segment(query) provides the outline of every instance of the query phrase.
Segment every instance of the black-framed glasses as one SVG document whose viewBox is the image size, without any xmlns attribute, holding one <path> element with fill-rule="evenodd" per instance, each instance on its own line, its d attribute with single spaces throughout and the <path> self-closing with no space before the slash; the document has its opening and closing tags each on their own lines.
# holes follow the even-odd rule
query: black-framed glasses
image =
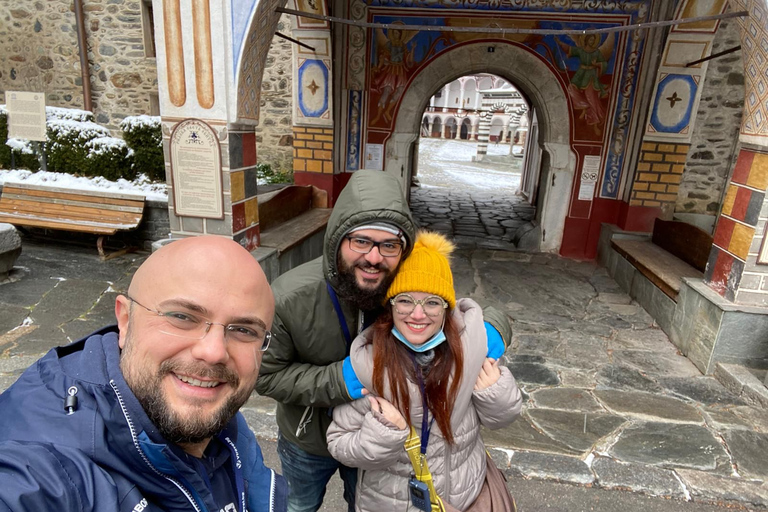
<svg viewBox="0 0 768 512">
<path fill-rule="evenodd" d="M 207 335 L 213 325 L 221 325 L 224 329 L 225 339 L 242 343 L 258 344 L 260 351 L 266 351 L 269 346 L 272 336 L 271 332 L 258 325 L 247 326 L 238 324 L 224 324 L 207 321 L 188 312 L 178 311 L 159 311 L 145 306 L 131 297 L 126 295 L 129 300 L 146 310 L 162 318 L 165 323 L 159 332 L 173 336 L 191 339 L 202 339 Z"/>
<path fill-rule="evenodd" d="M 397 313 L 403 315 L 410 315 L 415 309 L 417 305 L 421 305 L 424 312 L 427 316 L 434 317 L 440 316 L 444 310 L 448 307 L 448 303 L 439 296 L 429 296 L 423 299 L 418 300 L 406 293 L 402 293 L 389 300 L 394 307 Z"/>
<path fill-rule="evenodd" d="M 398 241 L 389 241 L 375 242 L 367 238 L 357 237 L 348 234 L 345 238 L 348 240 L 350 249 L 355 252 L 362 254 L 369 254 L 374 247 L 378 248 L 380 254 L 384 257 L 394 257 L 400 255 L 404 245 Z"/>
</svg>

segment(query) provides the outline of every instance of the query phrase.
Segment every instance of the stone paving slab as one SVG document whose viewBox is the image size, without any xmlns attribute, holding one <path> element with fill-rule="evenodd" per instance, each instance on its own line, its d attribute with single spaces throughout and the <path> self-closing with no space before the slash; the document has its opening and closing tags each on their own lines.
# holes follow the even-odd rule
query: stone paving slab
<svg viewBox="0 0 768 512">
<path fill-rule="evenodd" d="M 608 410 L 616 414 L 621 414 L 648 421 L 661 421 L 691 423 L 703 423 L 703 418 L 697 409 L 678 399 L 643 392 L 611 390 L 595 390 L 594 395 Z"/>
<path fill-rule="evenodd" d="M 768 508 L 768 485 L 764 482 L 723 476 L 701 471 L 680 469 L 676 471 L 685 485 L 688 493 L 695 501 L 734 501 L 761 508 Z"/>
<path fill-rule="evenodd" d="M 610 455 L 619 460 L 668 467 L 679 467 L 703 470 L 714 470 L 729 462 L 728 454 L 709 430 L 702 426 L 689 424 L 676 424 L 660 422 L 644 422 L 631 425 L 624 430 L 619 439 L 610 450 Z"/>
<path fill-rule="evenodd" d="M 529 478 L 537 478 L 575 484 L 586 485 L 592 484 L 595 479 L 594 474 L 586 463 L 580 459 L 561 455 L 519 451 L 514 453 L 510 460 L 507 474 L 520 475 Z"/>
<path fill-rule="evenodd" d="M 537 407 L 569 411 L 592 412 L 604 411 L 600 404 L 588 390 L 583 389 L 562 387 L 563 388 L 546 388 L 537 390 L 531 394 L 531 399 L 536 403 Z"/>
<path fill-rule="evenodd" d="M 582 457 L 586 457 L 600 440 L 617 431 L 627 420 L 621 416 L 601 413 L 578 412 L 536 408 L 528 408 L 527 414 L 535 428 L 551 439 L 580 452 Z"/>
<path fill-rule="evenodd" d="M 597 484 L 601 487 L 612 489 L 623 489 L 660 496 L 665 496 L 677 498 L 685 498 L 684 488 L 673 471 L 652 466 L 618 461 L 610 458 L 602 457 L 596 457 L 591 466 L 596 476 Z"/>
</svg>

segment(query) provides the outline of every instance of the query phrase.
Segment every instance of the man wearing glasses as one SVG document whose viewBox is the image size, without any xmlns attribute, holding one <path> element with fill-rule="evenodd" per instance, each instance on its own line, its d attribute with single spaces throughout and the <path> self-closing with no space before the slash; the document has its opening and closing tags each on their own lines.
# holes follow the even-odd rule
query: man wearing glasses
<svg viewBox="0 0 768 512">
<path fill-rule="evenodd" d="M 260 448 L 239 410 L 253 390 L 262 358 L 270 343 L 275 302 L 265 276 L 256 260 L 236 242 L 222 237 L 207 236 L 177 240 L 154 253 L 136 270 L 127 293 L 116 298 L 117 327 L 107 327 L 78 342 L 53 350 L 32 366 L 0 398 L 0 510 L 129 511 L 176 510 L 211 511 L 262 511 L 285 510 L 285 480 L 264 466 Z"/>
<path fill-rule="evenodd" d="M 283 471 L 290 489 L 288 507 L 289 512 L 315 512 L 321 507 L 328 481 L 338 469 L 344 484 L 344 496 L 350 512 L 355 510 L 354 505 L 357 469 L 344 466 L 331 457 L 327 448 L 326 431 L 332 420 L 330 410 L 335 406 L 360 398 L 367 393 L 355 374 L 349 358 L 351 341 L 380 314 L 386 293 L 400 264 L 413 247 L 416 228 L 398 179 L 384 172 L 361 170 L 355 172 L 338 197 L 326 228 L 323 256 L 283 274 L 272 284 L 276 302 L 272 345 L 265 355 L 256 387 L 258 394 L 272 397 L 277 401 L 278 449 Z M 511 336 L 508 320 L 498 311 L 485 311 L 486 318 L 492 319 L 494 326 L 489 328 L 498 341 L 495 358 L 500 357 L 505 348 L 498 330 L 503 330 L 507 343 Z"/>
</svg>

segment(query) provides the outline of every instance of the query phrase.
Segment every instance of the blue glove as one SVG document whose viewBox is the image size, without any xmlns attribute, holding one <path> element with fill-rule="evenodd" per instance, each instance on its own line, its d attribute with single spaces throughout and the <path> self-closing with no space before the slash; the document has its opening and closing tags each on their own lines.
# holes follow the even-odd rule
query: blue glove
<svg viewBox="0 0 768 512">
<path fill-rule="evenodd" d="M 505 353 L 505 346 L 502 337 L 498 330 L 490 323 L 486 321 L 484 322 L 487 338 L 487 349 L 488 347 L 487 357 L 497 360 Z"/>
<path fill-rule="evenodd" d="M 363 397 L 362 391 L 364 387 L 357 377 L 352 366 L 349 355 L 343 361 L 343 369 L 342 367 L 344 381 L 348 392 L 352 399 L 358 399 Z"/>
</svg>

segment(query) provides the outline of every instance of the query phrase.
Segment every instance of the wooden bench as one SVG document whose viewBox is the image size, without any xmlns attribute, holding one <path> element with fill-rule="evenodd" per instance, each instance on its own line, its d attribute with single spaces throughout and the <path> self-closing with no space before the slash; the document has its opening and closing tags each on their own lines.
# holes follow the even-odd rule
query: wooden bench
<svg viewBox="0 0 768 512">
<path fill-rule="evenodd" d="M 97 246 L 100 256 L 106 259 L 103 244 L 105 235 L 112 235 L 119 231 L 136 229 L 143 218 L 145 199 L 144 195 L 126 194 L 102 191 L 79 190 L 19 183 L 5 182 L 0 197 L 0 221 L 20 226 L 89 233 L 98 235 Z"/>
<path fill-rule="evenodd" d="M 695 226 L 682 222 L 656 219 L 651 240 L 612 239 L 611 246 L 641 273 L 673 300 L 677 298 L 684 277 L 701 278 L 706 267 L 713 240 L 712 236 Z"/>
<path fill-rule="evenodd" d="M 293 185 L 271 193 L 260 195 L 258 204 L 261 239 L 261 245 L 275 248 L 282 253 L 296 246 L 306 239 L 319 231 L 324 230 L 332 209 L 327 207 L 327 193 L 313 186 L 297 186 Z"/>
</svg>

